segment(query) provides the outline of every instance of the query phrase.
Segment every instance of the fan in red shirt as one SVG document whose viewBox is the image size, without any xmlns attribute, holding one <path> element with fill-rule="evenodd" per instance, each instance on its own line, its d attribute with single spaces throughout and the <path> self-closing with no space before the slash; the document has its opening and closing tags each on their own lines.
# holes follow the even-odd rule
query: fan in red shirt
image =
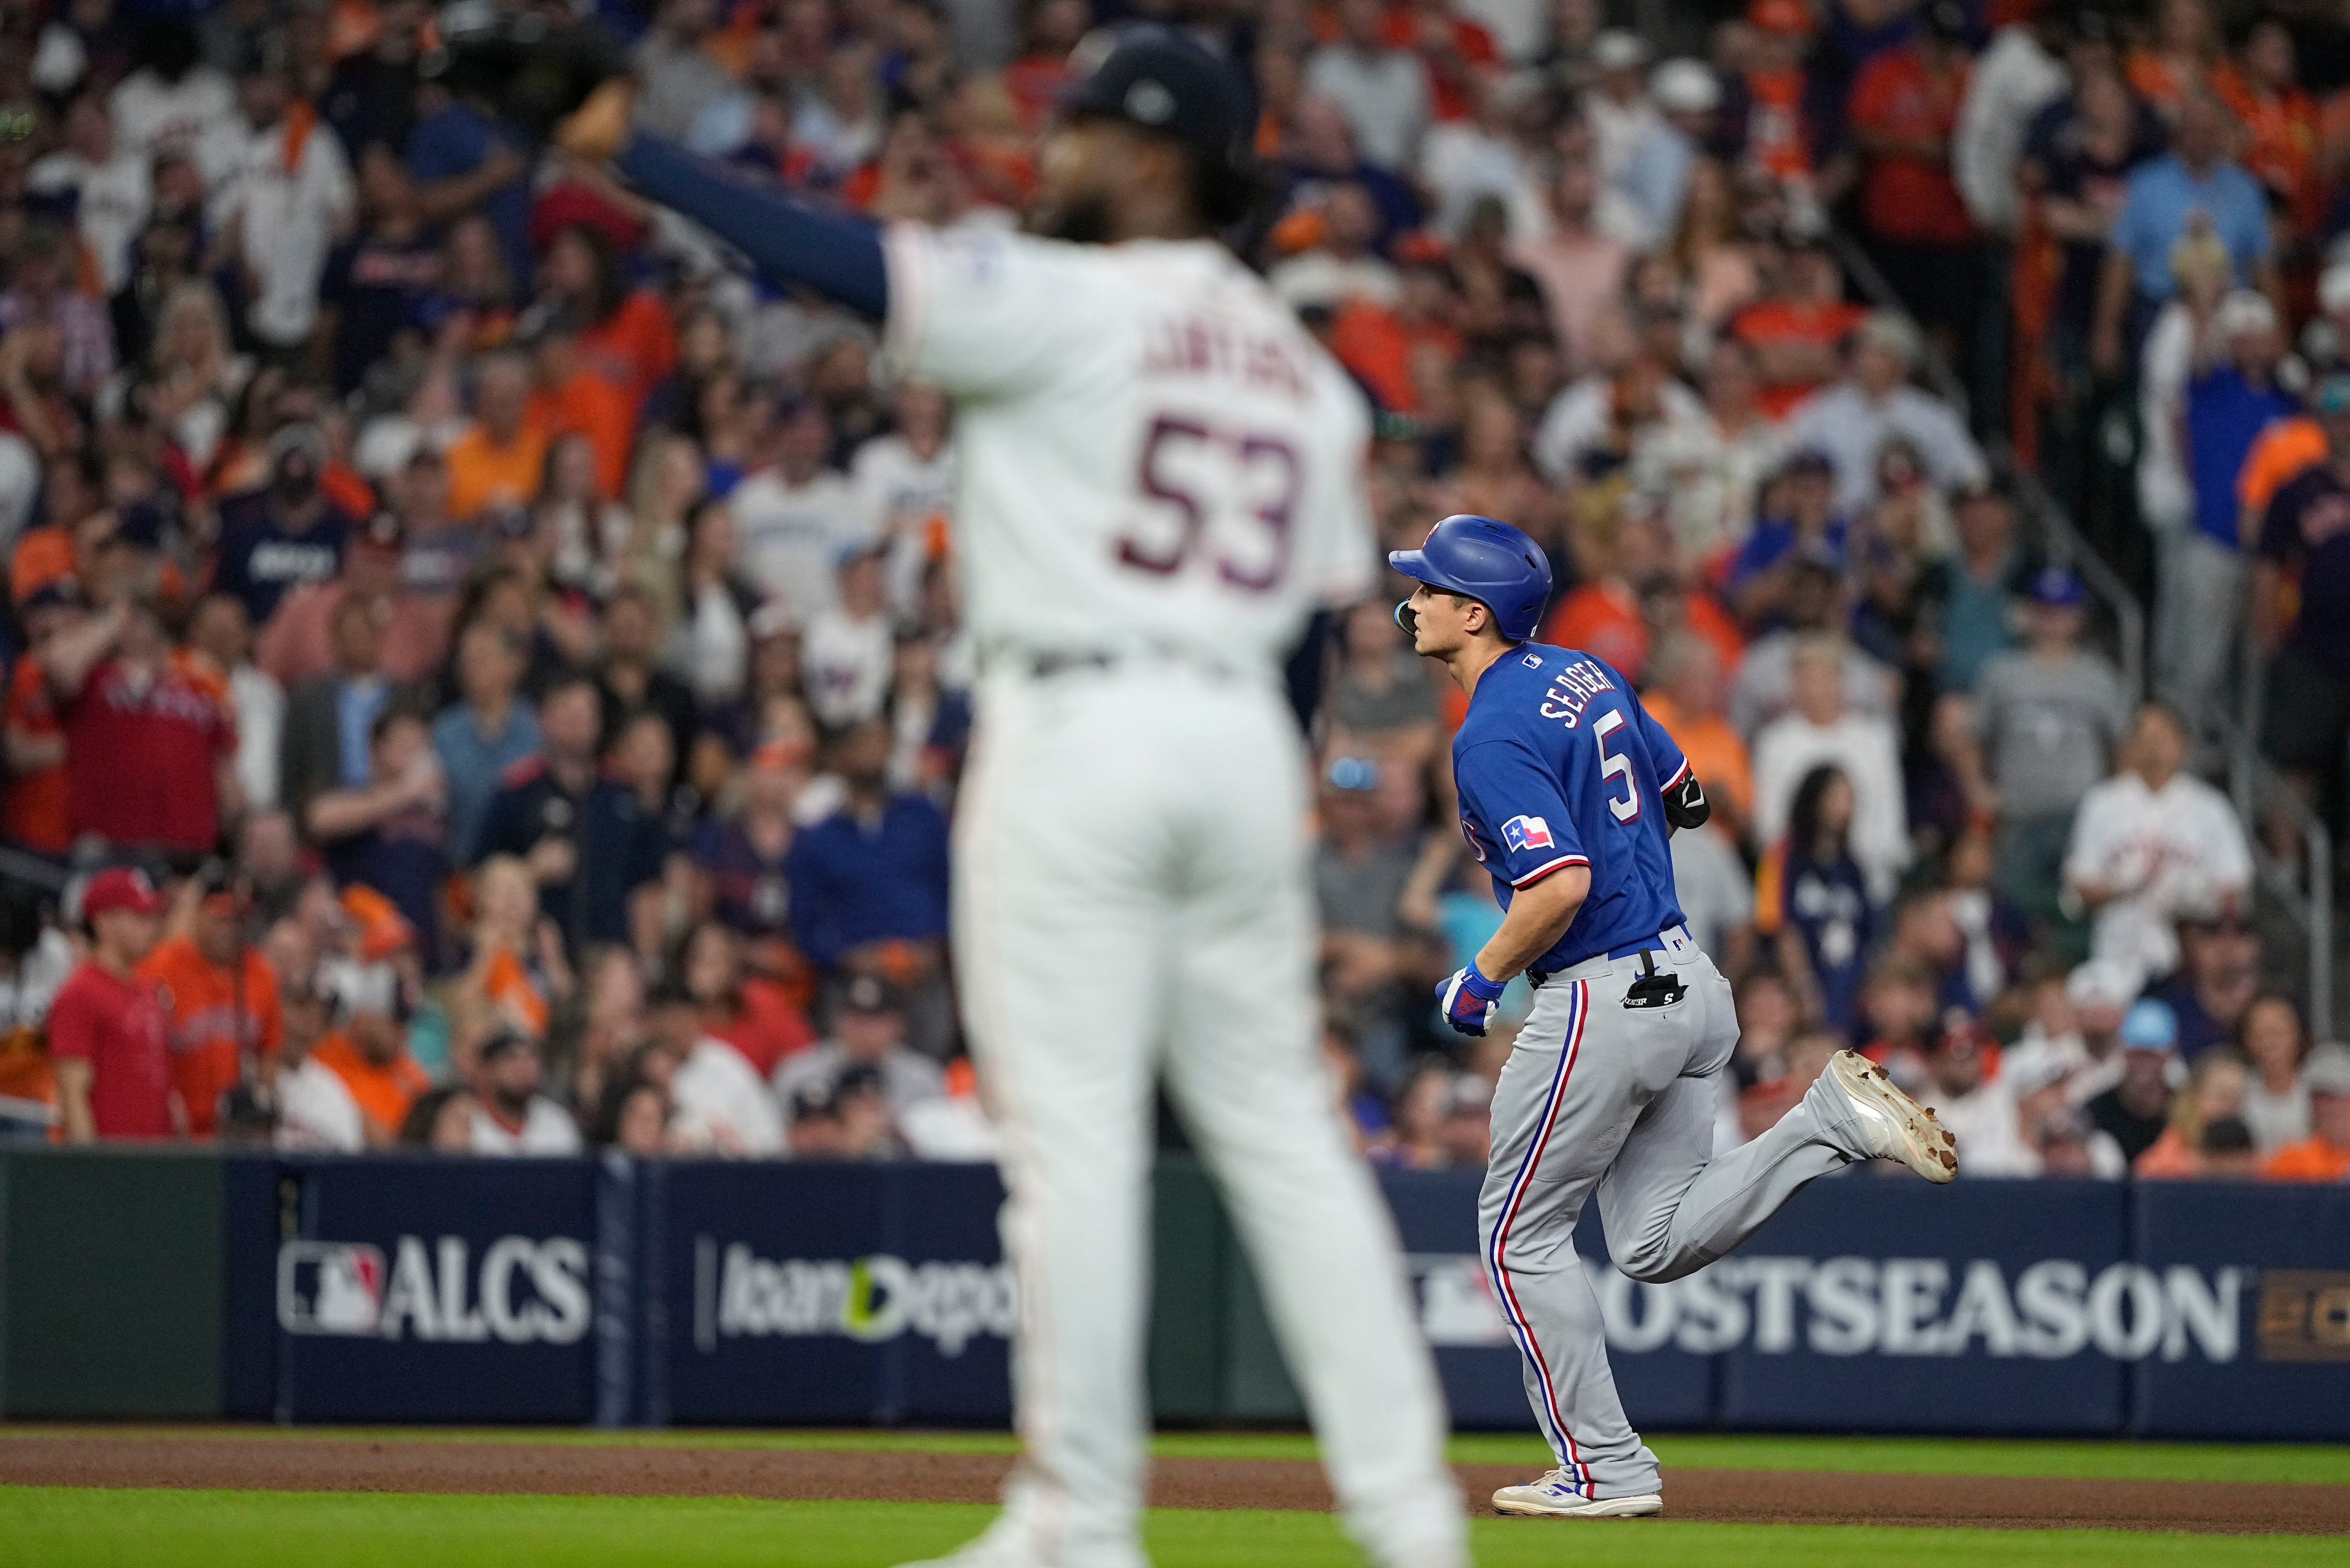
<svg viewBox="0 0 2350 1568">
<path fill-rule="evenodd" d="M 183 1134 L 185 1117 L 172 1087 L 163 1010 L 151 985 L 135 978 L 135 968 L 154 945 L 165 900 L 141 871 L 116 867 L 97 873 L 84 892 L 81 910 L 91 938 L 90 954 L 58 990 L 48 1014 L 47 1028 L 66 1141 L 75 1143 L 122 1138 L 167 1138 Z"/>
<path fill-rule="evenodd" d="M 1961 337 L 1975 327 L 1978 257 L 1971 219 L 1951 175 L 1950 147 L 1970 73 L 1965 37 L 1970 24 L 1961 0 L 1934 0 L 1920 12 L 1918 31 L 1911 43 L 1878 53 L 1855 78 L 1847 111 L 1856 140 L 1869 160 L 1862 193 L 1862 218 L 1879 264 L 1895 290 L 1922 321 Z"/>
<path fill-rule="evenodd" d="M 217 839 L 224 802 L 234 801 L 235 728 L 217 687 L 177 667 L 152 603 L 135 599 L 118 602 L 52 638 L 37 655 L 57 701 L 66 740 L 74 836 L 95 836 L 115 845 L 153 846 L 176 858 L 193 862 L 210 852 Z"/>
</svg>

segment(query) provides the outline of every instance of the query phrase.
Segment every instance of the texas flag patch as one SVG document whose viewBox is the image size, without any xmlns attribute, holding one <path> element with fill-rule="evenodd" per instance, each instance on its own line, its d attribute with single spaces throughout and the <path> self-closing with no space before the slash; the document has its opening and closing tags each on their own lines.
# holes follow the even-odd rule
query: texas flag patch
<svg viewBox="0 0 2350 1568">
<path fill-rule="evenodd" d="M 1513 852 L 1554 848 L 1555 843 L 1545 819 L 1538 816 L 1519 815 L 1507 820 L 1503 826 L 1503 835 L 1506 846 Z"/>
</svg>

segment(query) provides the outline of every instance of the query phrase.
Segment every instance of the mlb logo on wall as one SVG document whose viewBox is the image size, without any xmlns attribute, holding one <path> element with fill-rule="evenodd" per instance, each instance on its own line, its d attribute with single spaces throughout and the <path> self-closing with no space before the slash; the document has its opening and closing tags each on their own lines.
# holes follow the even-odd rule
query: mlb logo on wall
<svg viewBox="0 0 2350 1568">
<path fill-rule="evenodd" d="M 370 1244 L 296 1241 L 283 1244 L 278 1262 L 278 1311 L 281 1326 L 290 1333 L 311 1334 L 365 1335 L 376 1334 L 380 1319 L 386 1265 L 383 1251 Z"/>
<path fill-rule="evenodd" d="M 1545 819 L 1538 816 L 1519 815 L 1507 820 L 1503 826 L 1503 834 L 1507 848 L 1516 852 L 1554 847 L 1554 839 Z"/>
</svg>

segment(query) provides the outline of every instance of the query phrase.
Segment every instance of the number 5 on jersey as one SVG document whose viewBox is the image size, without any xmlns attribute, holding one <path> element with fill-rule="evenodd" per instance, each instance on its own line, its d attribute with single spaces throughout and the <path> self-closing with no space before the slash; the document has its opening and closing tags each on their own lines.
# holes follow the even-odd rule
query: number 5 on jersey
<svg viewBox="0 0 2350 1568">
<path fill-rule="evenodd" d="M 1608 739 L 1627 722 L 1620 710 L 1610 710 L 1598 718 L 1593 732 L 1602 762 L 1602 780 L 1622 779 L 1623 794 L 1619 799 L 1610 785 L 1607 801 L 1609 811 L 1619 824 L 1627 824 L 1638 819 L 1641 810 L 1631 757 L 1621 752 L 1610 752 Z"/>
</svg>

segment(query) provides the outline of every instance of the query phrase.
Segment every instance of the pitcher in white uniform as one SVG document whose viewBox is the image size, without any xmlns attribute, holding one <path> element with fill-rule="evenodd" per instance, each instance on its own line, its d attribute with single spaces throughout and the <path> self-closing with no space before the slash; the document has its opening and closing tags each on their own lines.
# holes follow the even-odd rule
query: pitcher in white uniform
<svg viewBox="0 0 2350 1568">
<path fill-rule="evenodd" d="M 1145 1561 L 1138 1537 L 1148 1430 L 1143 1346 L 1154 1089 L 1161 1081 L 1226 1197 L 1313 1418 L 1347 1526 L 1381 1565 L 1446 1568 L 1467 1561 L 1459 1490 L 1442 1462 L 1443 1416 L 1430 1357 L 1415 1332 L 1393 1222 L 1342 1128 L 1318 1054 L 1304 754 L 1278 672 L 1314 609 L 1362 598 L 1377 561 L 1362 482 L 1368 423 L 1361 395 L 1256 277 L 1211 235 L 1245 207 L 1249 109 L 1223 65 L 1172 31 L 1130 29 L 1076 89 L 1042 155 L 1037 235 L 871 225 L 805 208 L 628 130 L 626 88 L 608 82 L 559 132 L 572 151 L 610 158 L 638 190 L 708 225 L 773 275 L 879 318 L 895 363 L 957 397 L 956 542 L 970 625 L 982 653 L 977 738 L 957 821 L 954 928 L 965 1016 L 983 1089 L 1004 1137 L 1003 1238 L 1022 1285 L 1014 1390 L 1024 1452 L 997 1524 L 952 1561 L 968 1568 L 1129 1568 Z"/>
</svg>

